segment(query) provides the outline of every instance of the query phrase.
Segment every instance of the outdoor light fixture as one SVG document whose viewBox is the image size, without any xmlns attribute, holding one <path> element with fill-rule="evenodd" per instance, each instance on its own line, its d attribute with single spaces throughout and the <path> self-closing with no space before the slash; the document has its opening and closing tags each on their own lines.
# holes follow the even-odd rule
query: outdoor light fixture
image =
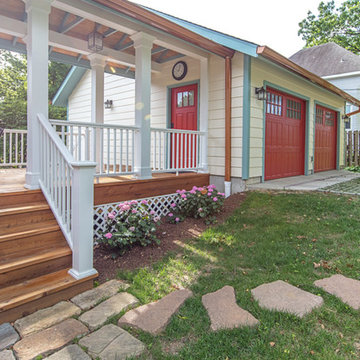
<svg viewBox="0 0 360 360">
<path fill-rule="evenodd" d="M 103 48 L 103 35 L 97 32 L 98 31 L 92 31 L 88 36 L 88 49 L 94 52 L 98 52 L 102 50 Z"/>
<path fill-rule="evenodd" d="M 105 109 L 111 109 L 113 105 L 113 100 L 109 100 L 109 99 L 104 103 L 105 105 Z"/>
<path fill-rule="evenodd" d="M 345 115 L 342 116 L 342 118 L 344 121 L 346 123 L 350 121 L 350 117 L 349 116 L 345 114 Z"/>
<path fill-rule="evenodd" d="M 266 89 L 265 91 L 264 87 L 256 87 L 255 89 L 255 93 L 257 96 L 258 100 L 262 100 L 262 101 L 266 100 Z"/>
</svg>

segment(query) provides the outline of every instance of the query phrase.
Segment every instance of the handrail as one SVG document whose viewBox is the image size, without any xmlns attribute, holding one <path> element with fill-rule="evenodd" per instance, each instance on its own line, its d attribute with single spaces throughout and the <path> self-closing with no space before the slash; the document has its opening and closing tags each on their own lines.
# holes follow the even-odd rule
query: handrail
<svg viewBox="0 0 360 360">
<path fill-rule="evenodd" d="M 155 131 L 167 133 L 177 133 L 192 134 L 205 135 L 205 132 L 195 130 L 191 130 L 175 129 L 159 128 L 155 128 L 151 127 L 150 131 Z"/>
<path fill-rule="evenodd" d="M 140 127 L 129 125 L 122 125 L 104 124 L 88 122 L 82 122 L 61 120 L 51 119 L 49 120 L 52 125 L 60 125 L 65 126 L 63 125 L 74 126 L 91 127 L 96 128 L 105 129 L 109 128 L 127 130 L 133 130 L 138 131 Z"/>
</svg>

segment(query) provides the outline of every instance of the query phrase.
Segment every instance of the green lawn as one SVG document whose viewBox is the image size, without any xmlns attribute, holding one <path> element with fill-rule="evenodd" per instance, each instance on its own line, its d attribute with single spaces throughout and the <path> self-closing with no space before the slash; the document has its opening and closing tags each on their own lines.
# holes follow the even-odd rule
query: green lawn
<svg viewBox="0 0 360 360">
<path fill-rule="evenodd" d="M 168 359 L 230 359 L 360 359 L 360 353 L 360 322 L 360 314 L 336 298 L 313 286 L 315 280 L 338 273 L 355 279 L 359 279 L 360 259 L 359 241 L 360 237 L 360 199 L 330 194 L 310 194 L 260 193 L 249 193 L 245 201 L 223 225 L 209 229 L 200 237 L 189 241 L 181 254 L 172 254 L 151 268 L 119 274 L 119 278 L 126 279 L 131 285 L 129 291 L 145 303 L 158 299 L 170 292 L 177 286 L 187 286 L 194 294 L 173 318 L 166 330 L 160 335 L 155 337 L 136 330 L 129 330 L 148 345 L 148 353 L 143 359 Z M 314 294 L 324 297 L 324 305 L 302 319 L 282 313 L 262 310 L 252 298 L 250 290 L 261 284 L 278 280 L 284 280 Z M 209 328 L 210 322 L 201 300 L 201 295 L 218 290 L 226 284 L 235 287 L 237 304 L 252 314 L 261 322 L 257 328 L 243 328 L 227 331 L 212 332 Z M 327 266 L 314 267 L 314 263 L 319 263 L 327 260 Z"/>
</svg>

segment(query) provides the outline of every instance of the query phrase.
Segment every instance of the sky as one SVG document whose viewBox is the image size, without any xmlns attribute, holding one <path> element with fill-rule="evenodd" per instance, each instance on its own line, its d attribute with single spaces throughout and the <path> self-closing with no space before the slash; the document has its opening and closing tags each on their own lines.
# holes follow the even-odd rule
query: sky
<svg viewBox="0 0 360 360">
<path fill-rule="evenodd" d="M 288 57 L 303 48 L 305 44 L 297 34 L 299 29 L 298 23 L 306 17 L 309 10 L 316 14 L 318 5 L 320 0 L 211 0 L 135 0 L 134 2 L 169 14 L 240 38 L 261 45 L 266 45 L 280 53 Z M 338 5 L 343 1 L 337 0 L 334 2 Z"/>
</svg>

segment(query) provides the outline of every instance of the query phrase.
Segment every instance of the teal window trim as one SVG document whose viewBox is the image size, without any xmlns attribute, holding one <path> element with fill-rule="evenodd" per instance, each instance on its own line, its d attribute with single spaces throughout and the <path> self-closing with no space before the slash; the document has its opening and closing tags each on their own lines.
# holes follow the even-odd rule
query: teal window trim
<svg viewBox="0 0 360 360">
<path fill-rule="evenodd" d="M 242 179 L 246 181 L 249 177 L 250 149 L 250 128 L 251 94 L 251 56 L 244 54 L 244 67 L 243 71 L 244 75 L 243 80 L 243 117 L 242 152 Z"/>
<path fill-rule="evenodd" d="M 340 132 L 341 128 L 340 125 L 341 117 L 341 113 L 338 108 L 332 106 L 322 102 L 315 100 L 314 103 L 314 119 L 313 124 L 314 128 L 313 145 L 313 153 L 314 165 L 315 163 L 315 141 L 316 121 L 316 106 L 318 105 L 327 108 L 336 112 L 337 116 L 337 146 L 336 152 L 337 150 L 336 159 L 336 169 L 339 170 L 340 168 Z M 315 172 L 315 165 L 314 167 L 314 174 Z"/>
<path fill-rule="evenodd" d="M 265 90 L 269 87 L 296 97 L 305 100 L 306 105 L 305 120 L 305 143 L 304 166 L 304 173 L 306 176 L 309 175 L 309 154 L 310 150 L 309 148 L 310 140 L 309 142 L 310 132 L 310 97 L 304 95 L 291 90 L 276 84 L 269 82 L 265 80 L 263 83 Z M 263 103 L 263 142 L 262 177 L 261 181 L 264 182 L 265 180 L 265 148 L 266 126 L 266 107 Z M 262 102 L 265 103 L 265 101 Z"/>
</svg>

